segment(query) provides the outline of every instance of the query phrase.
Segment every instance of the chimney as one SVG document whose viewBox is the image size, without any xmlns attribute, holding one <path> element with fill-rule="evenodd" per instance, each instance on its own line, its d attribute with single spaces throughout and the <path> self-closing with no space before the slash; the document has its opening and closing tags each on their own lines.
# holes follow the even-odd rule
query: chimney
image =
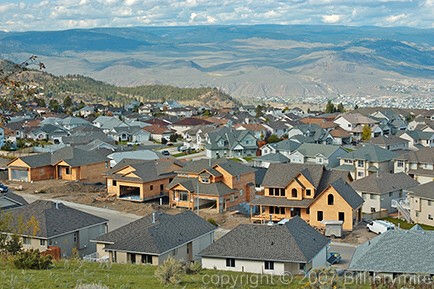
<svg viewBox="0 0 434 289">
<path fill-rule="evenodd" d="M 154 224 L 156 221 L 156 214 L 154 211 L 152 214 L 152 223 Z"/>
</svg>

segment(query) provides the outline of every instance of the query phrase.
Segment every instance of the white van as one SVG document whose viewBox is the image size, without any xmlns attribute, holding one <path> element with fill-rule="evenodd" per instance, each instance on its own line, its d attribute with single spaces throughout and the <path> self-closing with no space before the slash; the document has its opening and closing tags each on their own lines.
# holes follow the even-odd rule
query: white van
<svg viewBox="0 0 434 289">
<path fill-rule="evenodd" d="M 386 231 L 395 229 L 395 225 L 393 223 L 383 220 L 376 220 L 369 222 L 367 225 L 367 230 L 373 232 L 377 234 L 380 234 L 386 232 Z"/>
</svg>

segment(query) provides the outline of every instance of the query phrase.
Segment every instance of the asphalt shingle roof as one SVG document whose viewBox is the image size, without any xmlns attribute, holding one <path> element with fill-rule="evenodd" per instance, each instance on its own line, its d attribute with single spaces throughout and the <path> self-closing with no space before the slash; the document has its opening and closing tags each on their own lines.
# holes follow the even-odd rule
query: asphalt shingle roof
<svg viewBox="0 0 434 289">
<path fill-rule="evenodd" d="M 361 245 L 356 249 L 349 266 L 349 270 L 354 271 L 363 271 L 410 274 L 417 273 L 434 274 L 434 232 L 413 230 L 390 230 Z"/>
<path fill-rule="evenodd" d="M 271 226 L 265 225 L 246 224 L 240 225 L 225 235 L 200 253 L 202 257 L 210 257 L 231 258 L 253 260 L 263 260 L 293 262 L 307 263 L 323 249 L 328 244 L 330 240 L 305 223 L 302 219 L 297 216 L 282 225 L 275 225 Z"/>
<path fill-rule="evenodd" d="M 207 184 L 199 182 L 197 178 L 189 178 L 175 177 L 172 181 L 167 187 L 169 190 L 179 184 L 181 185 L 190 191 L 195 193 L 199 192 L 200 195 L 224 196 L 230 193 L 237 192 L 237 189 L 232 189 L 222 182 L 211 183 Z"/>
<path fill-rule="evenodd" d="M 420 185 L 409 190 L 409 194 L 410 193 L 415 196 L 424 198 L 434 200 L 434 181 L 430 182 Z"/>
<path fill-rule="evenodd" d="M 346 182 L 341 179 L 339 179 L 330 184 L 330 186 L 334 188 L 343 198 L 353 209 L 359 208 L 364 202 L 363 198 Z"/>
<path fill-rule="evenodd" d="M 397 160 L 406 160 L 410 162 L 419 163 L 423 163 L 434 164 L 434 148 L 422 147 L 424 148 L 421 148 L 417 151 L 407 151 L 396 157 L 394 158 Z"/>
<path fill-rule="evenodd" d="M 54 236 L 60 235 L 87 227 L 108 222 L 108 219 L 101 218 L 85 212 L 68 207 L 62 203 L 58 203 L 56 208 L 56 203 L 54 202 L 42 200 L 37 200 L 37 201 L 11 211 L 13 218 L 14 226 L 18 227 L 18 220 L 22 219 L 25 224 L 33 217 L 37 220 L 39 228 L 35 236 L 32 227 L 26 229 L 20 234 L 45 238 L 50 238 Z"/>
<path fill-rule="evenodd" d="M 345 159 L 358 160 L 363 160 L 373 162 L 382 162 L 389 161 L 397 157 L 398 155 L 397 153 L 387 150 L 375 145 L 367 145 L 355 151 L 351 152 L 344 156 L 339 158 Z"/>
<path fill-rule="evenodd" d="M 322 175 L 325 169 L 323 165 L 305 164 L 284 163 L 282 164 L 270 164 L 267 172 L 264 178 L 263 186 L 268 187 L 277 187 L 284 188 L 288 185 L 290 181 L 300 173 L 304 175 L 315 187 L 319 186 Z"/>
<path fill-rule="evenodd" d="M 190 211 L 186 211 L 175 215 L 171 215 L 159 212 L 154 214 L 156 222 L 152 224 L 152 214 L 135 221 L 97 238 L 96 242 L 110 243 L 104 247 L 108 250 L 134 252 L 141 252 L 149 254 L 161 254 L 215 230 L 216 227 Z"/>
<path fill-rule="evenodd" d="M 405 190 L 420 184 L 412 178 L 406 174 L 402 172 L 401 173 L 393 174 L 386 172 L 382 172 L 378 174 L 372 174 L 368 176 L 361 179 L 356 180 L 351 183 L 351 187 L 360 192 L 366 192 L 378 194 L 383 194 L 399 190 Z"/>
</svg>

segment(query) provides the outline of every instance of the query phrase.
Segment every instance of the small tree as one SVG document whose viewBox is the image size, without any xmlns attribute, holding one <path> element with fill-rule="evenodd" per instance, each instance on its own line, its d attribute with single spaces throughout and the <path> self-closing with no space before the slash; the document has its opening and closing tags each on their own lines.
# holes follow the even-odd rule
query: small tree
<svg viewBox="0 0 434 289">
<path fill-rule="evenodd" d="M 170 142 L 176 142 L 178 138 L 178 136 L 175 132 L 175 134 L 171 134 L 169 140 L 170 138 Z"/>
<path fill-rule="evenodd" d="M 31 249 L 32 250 L 23 251 L 17 254 L 14 259 L 14 264 L 17 269 L 31 269 L 42 270 L 49 269 L 52 265 L 52 256 L 50 255 L 42 256 L 39 250 L 35 250 Z"/>
<path fill-rule="evenodd" d="M 325 113 L 332 113 L 336 112 L 336 109 L 334 105 L 331 100 L 329 100 L 326 106 Z"/>
<path fill-rule="evenodd" d="M 70 108 L 71 106 L 72 108 L 73 103 L 71 98 L 70 96 L 66 96 L 63 102 L 63 107 L 66 109 Z"/>
<path fill-rule="evenodd" d="M 362 140 L 365 141 L 369 140 L 371 137 L 372 130 L 371 129 L 368 125 L 364 125 L 366 126 L 363 126 L 362 131 Z"/>
<path fill-rule="evenodd" d="M 344 106 L 342 103 L 339 103 L 337 107 L 337 111 L 341 113 L 343 113 L 345 111 Z"/>
<path fill-rule="evenodd" d="M 171 257 L 170 257 L 164 261 L 163 264 L 158 267 L 155 271 L 155 275 L 160 282 L 165 285 L 170 285 L 168 284 L 174 285 L 179 284 L 181 281 L 182 274 L 184 273 L 183 265 L 180 261 L 175 259 Z"/>
<path fill-rule="evenodd" d="M 272 134 L 266 139 L 267 143 L 275 143 L 280 141 L 280 139 L 276 134 Z"/>
</svg>

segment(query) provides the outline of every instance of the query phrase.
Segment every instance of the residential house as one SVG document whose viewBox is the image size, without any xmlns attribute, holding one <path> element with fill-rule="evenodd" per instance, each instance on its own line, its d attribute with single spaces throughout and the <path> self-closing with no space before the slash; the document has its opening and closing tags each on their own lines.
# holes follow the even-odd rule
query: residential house
<svg viewBox="0 0 434 289">
<path fill-rule="evenodd" d="M 207 133 L 207 142 L 205 145 L 206 154 L 207 158 L 234 157 L 256 156 L 257 147 L 257 140 L 251 132 L 244 130 L 234 130 L 230 128 L 224 127 L 215 131 Z"/>
<path fill-rule="evenodd" d="M 408 190 L 409 209 L 411 218 L 412 221 L 416 223 L 434 226 L 434 182 L 433 181 L 426 183 Z"/>
<path fill-rule="evenodd" d="M 364 199 L 364 203 L 362 207 L 362 213 L 366 214 L 383 211 L 387 211 L 387 213 L 391 213 L 396 212 L 396 208 L 392 208 L 392 200 L 397 200 L 406 198 L 406 191 L 411 188 L 419 185 L 419 183 L 403 172 L 395 174 L 387 172 L 381 172 L 377 174 L 372 174 L 364 178 L 356 180 L 349 185 Z"/>
<path fill-rule="evenodd" d="M 296 149 L 291 153 L 289 158 L 291 163 L 312 163 L 317 164 L 324 165 L 331 168 L 335 167 L 339 165 L 339 159 L 337 158 L 343 157 L 348 153 L 346 150 L 339 146 L 319 144 L 303 143 Z"/>
<path fill-rule="evenodd" d="M 143 130 L 149 133 L 150 133 L 150 139 L 155 141 L 162 142 L 164 138 L 167 142 L 168 141 L 170 140 L 170 136 L 176 132 L 170 129 L 166 126 L 155 125 L 151 125 L 151 126 L 144 127 Z"/>
<path fill-rule="evenodd" d="M 415 131 L 417 130 L 413 131 L 404 131 L 397 134 L 399 137 L 408 141 L 409 141 L 409 149 L 414 150 L 416 150 L 422 147 L 427 147 L 431 148 L 434 147 L 434 132 L 425 131 L 427 132 L 419 131 Z"/>
<path fill-rule="evenodd" d="M 17 158 L 8 163 L 8 178 L 12 181 L 24 181 L 29 182 L 53 179 L 58 179 L 74 181 L 100 182 L 104 180 L 103 174 L 109 169 L 109 160 L 104 156 L 94 152 L 90 152 L 75 148 L 69 147 L 65 147 L 56 151 L 26 156 Z"/>
<path fill-rule="evenodd" d="M 96 251 L 96 246 L 89 241 L 98 237 L 107 232 L 107 226 L 108 220 L 67 206 L 60 202 L 55 202 L 43 200 L 38 200 L 34 202 L 10 211 L 12 218 L 12 228 L 16 228 L 4 233 L 16 233 L 20 235 L 24 250 L 37 249 L 41 251 L 48 251 L 53 247 L 60 248 L 61 257 L 69 257 L 76 253 L 81 257 L 92 253 Z"/>
<path fill-rule="evenodd" d="M 155 266 L 161 265 L 166 259 L 170 257 L 186 262 L 194 261 L 199 259 L 198 253 L 214 242 L 214 232 L 216 227 L 190 211 L 185 211 L 175 215 L 158 212 L 153 213 L 108 233 L 93 240 L 96 244 L 98 258 L 103 259 L 107 259 L 111 262 L 116 263 L 126 263 L 147 264 Z"/>
<path fill-rule="evenodd" d="M 262 124 L 267 130 L 271 132 L 271 134 L 274 134 L 281 138 L 287 135 L 289 131 L 292 126 L 287 122 L 279 120 L 275 121 L 270 121 L 264 124 Z"/>
<path fill-rule="evenodd" d="M 91 123 L 87 121 L 82 118 L 76 117 L 67 117 L 63 119 L 60 119 L 59 123 L 57 124 L 61 126 L 65 129 L 69 131 L 70 130 L 77 127 L 84 126 L 88 126 L 92 125 Z"/>
<path fill-rule="evenodd" d="M 116 164 L 120 163 L 123 159 L 130 159 L 146 161 L 151 160 L 156 160 L 162 157 L 161 153 L 152 150 L 146 149 L 148 150 L 139 150 L 123 151 L 119 151 L 112 153 L 106 156 L 110 159 L 110 167 L 113 168 Z"/>
<path fill-rule="evenodd" d="M 382 172 L 391 172 L 393 169 L 393 162 L 392 160 L 398 156 L 398 153 L 384 149 L 378 146 L 374 145 L 366 145 L 362 147 L 345 155 L 345 156 L 340 157 L 340 165 L 334 169 L 339 170 L 345 170 L 351 172 L 353 179 L 357 180 L 379 171 Z"/>
<path fill-rule="evenodd" d="M 337 145 L 351 144 L 351 134 L 345 130 L 340 127 L 336 127 L 338 128 L 331 129 L 329 133 L 332 138 L 332 144 Z"/>
<path fill-rule="evenodd" d="M 291 160 L 284 155 L 280 153 L 271 153 L 273 154 L 268 154 L 253 158 L 254 163 L 254 167 L 260 167 L 267 168 L 273 163 L 289 163 L 290 161 Z"/>
<path fill-rule="evenodd" d="M 285 275 L 286 274 L 305 274 L 311 270 L 316 268 L 327 267 L 327 248 L 330 240 L 311 227 L 299 217 L 295 217 L 283 224 L 270 226 L 254 224 L 242 224 L 232 230 L 200 253 L 203 268 L 230 271 L 234 271 L 261 274 Z"/>
<path fill-rule="evenodd" d="M 141 202 L 169 195 L 168 194 L 167 185 L 174 179 L 176 175 L 175 171 L 177 171 L 183 167 L 183 163 L 173 158 L 166 158 L 168 159 L 163 159 L 144 161 L 140 160 L 124 159 L 121 161 L 108 172 L 106 176 L 107 191 L 109 195 L 115 195 L 121 199 Z"/>
<path fill-rule="evenodd" d="M 131 142 L 139 144 L 142 143 L 149 141 L 151 135 L 148 131 L 144 130 L 139 126 L 123 126 L 119 127 L 115 127 L 107 134 L 111 137 L 116 141 L 123 142 Z"/>
<path fill-rule="evenodd" d="M 118 117 L 112 116 L 99 116 L 91 123 L 96 127 L 101 129 L 104 133 L 108 133 L 114 129 L 115 128 L 126 127 L 130 126 L 127 124 Z"/>
<path fill-rule="evenodd" d="M 184 136 L 186 131 L 187 131 L 193 128 L 198 128 L 202 126 L 213 126 L 213 124 L 204 119 L 189 117 L 180 120 L 171 124 L 169 127 L 173 130 L 179 135 Z"/>
<path fill-rule="evenodd" d="M 223 212 L 230 208 L 245 202 L 249 202 L 254 197 L 255 179 L 255 169 L 237 162 L 222 159 L 217 162 L 211 163 L 210 160 L 203 160 L 191 162 L 182 169 L 177 171 L 177 177 L 168 185 L 169 193 L 169 203 L 171 207 L 177 207 L 186 208 L 193 210 L 203 207 L 213 208 L 218 212 Z"/>
<path fill-rule="evenodd" d="M 348 270 L 359 274 L 362 276 L 352 276 L 356 280 L 366 280 L 366 276 L 379 277 L 387 277 L 394 278 L 398 275 L 403 275 L 407 276 L 407 280 L 412 280 L 411 274 L 418 279 L 413 279 L 417 282 L 431 282 L 431 279 L 422 279 L 422 274 L 434 275 L 434 259 L 432 253 L 434 249 L 434 232 L 417 230 L 389 230 L 357 247 L 350 262 Z M 419 285 L 425 283 L 415 283 Z"/>
<path fill-rule="evenodd" d="M 386 125 L 390 127 L 390 133 L 394 135 L 399 131 L 402 131 L 407 129 L 407 124 L 404 118 L 399 114 L 391 109 L 386 109 L 388 110 L 383 110 L 372 113 L 371 115 L 374 119 L 378 119 L 383 124 L 388 124 Z"/>
<path fill-rule="evenodd" d="M 95 113 L 95 109 L 97 109 L 93 106 L 92 106 L 87 105 L 82 108 L 76 111 L 74 111 L 73 115 L 76 116 L 87 117 Z"/>
<path fill-rule="evenodd" d="M 181 108 L 175 108 L 165 111 L 166 116 L 167 115 L 183 117 L 188 118 L 192 117 L 192 116 L 197 114 L 197 112 L 195 108 L 193 107 L 183 107 Z"/>
<path fill-rule="evenodd" d="M 417 151 L 405 152 L 398 156 L 394 158 L 394 172 L 397 173 L 402 172 L 406 173 L 412 177 L 417 181 L 422 184 L 434 181 L 434 148 L 422 148 Z"/>
<path fill-rule="evenodd" d="M 267 135 L 268 130 L 267 129 L 264 125 L 260 124 L 238 124 L 233 127 L 237 130 L 244 130 L 248 131 L 252 133 L 256 139 L 264 139 Z"/>
<path fill-rule="evenodd" d="M 10 191 L 8 191 L 8 192 L 0 194 L 0 212 L 7 210 L 21 207 L 27 205 L 28 203 L 23 197 L 14 193 Z"/>
<path fill-rule="evenodd" d="M 213 126 L 198 126 L 200 127 L 195 127 L 184 132 L 184 143 L 187 147 L 192 148 L 198 150 L 204 149 L 206 142 L 207 133 L 208 133 L 213 131 L 217 129 Z"/>
<path fill-rule="evenodd" d="M 394 135 L 387 135 L 383 136 L 379 136 L 371 139 L 369 141 L 370 144 L 376 145 L 384 149 L 392 151 L 401 150 L 408 150 L 409 148 L 409 141 L 407 140 Z"/>
<path fill-rule="evenodd" d="M 301 143 L 308 143 L 327 144 L 331 144 L 333 140 L 328 131 L 322 128 L 316 124 L 299 124 L 294 126 L 289 130 L 288 134 L 288 138 L 291 139 L 296 140 Z"/>
<path fill-rule="evenodd" d="M 183 105 L 176 101 L 172 100 L 168 100 L 163 103 L 163 109 L 165 110 L 169 110 L 178 108 L 182 108 L 183 106 Z"/>
<path fill-rule="evenodd" d="M 252 220 L 262 222 L 271 220 L 276 222 L 294 217 L 299 216 L 313 226 L 322 227 L 321 221 L 326 220 L 339 220 L 343 221 L 343 230 L 351 230 L 361 219 L 361 208 L 363 200 L 346 182 L 351 180 L 349 173 L 326 170 L 324 166 L 311 164 L 290 164 L 271 164 L 268 169 L 262 184 L 265 190 L 264 196 L 259 196 L 250 202 L 251 206 L 259 207 L 259 214 L 250 216 Z"/>
<path fill-rule="evenodd" d="M 349 114 L 344 114 L 337 117 L 334 121 L 337 124 L 343 129 L 350 133 L 352 136 L 352 141 L 360 141 L 362 136 L 363 127 L 368 125 L 371 129 L 372 137 L 383 134 L 381 129 L 379 127 L 380 122 L 369 117 L 363 115 L 359 113 L 347 113 Z"/>
<path fill-rule="evenodd" d="M 239 111 L 242 112 L 246 112 L 250 115 L 252 116 L 256 116 L 256 107 L 252 105 L 244 105 L 240 107 L 239 106 Z"/>
<path fill-rule="evenodd" d="M 273 154 L 280 153 L 285 156 L 285 157 L 290 158 L 291 153 L 295 151 L 301 144 L 298 142 L 288 139 L 275 143 L 270 143 L 266 144 L 259 149 L 261 151 L 261 155 L 264 156 L 269 154 Z"/>
</svg>

